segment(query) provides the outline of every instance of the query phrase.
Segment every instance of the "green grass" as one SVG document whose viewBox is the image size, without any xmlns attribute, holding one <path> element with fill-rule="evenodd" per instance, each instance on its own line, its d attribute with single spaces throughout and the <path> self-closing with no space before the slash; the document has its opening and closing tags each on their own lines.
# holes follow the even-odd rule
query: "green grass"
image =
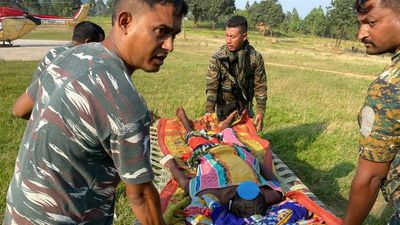
<svg viewBox="0 0 400 225">
<path fill-rule="evenodd" d="M 251 43 L 262 53 L 267 64 L 269 96 L 265 121 L 265 129 L 260 135 L 270 141 L 273 150 L 330 209 L 340 217 L 344 215 L 352 179 L 356 168 L 358 140 L 357 114 L 363 103 L 368 85 L 389 61 L 388 57 L 371 57 L 360 53 L 354 54 L 349 51 L 353 45 L 362 50 L 359 43 L 347 42 L 340 48 L 334 48 L 334 40 L 305 37 L 273 38 L 261 37 L 257 32 L 250 32 Z M 183 105 L 187 110 L 188 116 L 192 118 L 199 117 L 204 113 L 205 97 L 205 75 L 209 58 L 224 40 L 223 30 L 196 29 L 189 27 L 186 31 L 186 41 L 180 35 L 176 42 L 175 50 L 167 59 L 160 72 L 153 74 L 136 71 L 131 78 L 145 98 L 150 108 L 162 117 L 173 117 L 177 105 Z M 12 118 L 10 111 L 15 100 L 29 84 L 36 62 L 14 62 L 0 62 L 0 131 L 0 165 L 3 169 L 1 175 L 1 185 L 0 214 L 4 211 L 4 196 L 11 177 L 20 140 L 24 130 L 25 122 L 21 120 Z M 378 225 L 386 224 L 391 210 L 380 196 L 365 224 Z M 118 190 L 117 217 L 115 224 L 129 224 L 133 218 L 121 185 Z M 366 76 L 360 79 L 349 75 L 353 74 Z M 331 72 L 339 72 L 348 74 L 336 74 Z"/>
<path fill-rule="evenodd" d="M 0 71 L 0 136 L 0 168 L 2 168 L 0 174 L 1 183 L 0 184 L 0 218 L 3 218 L 5 203 L 5 197 L 9 182 L 12 176 L 16 157 L 18 152 L 20 141 L 23 134 L 26 122 L 24 120 L 13 118 L 11 112 L 13 104 L 16 99 L 25 89 L 33 77 L 31 76 L 37 64 L 36 60 L 35 62 L 0 62 L 0 67 L 2 68 Z"/>
</svg>

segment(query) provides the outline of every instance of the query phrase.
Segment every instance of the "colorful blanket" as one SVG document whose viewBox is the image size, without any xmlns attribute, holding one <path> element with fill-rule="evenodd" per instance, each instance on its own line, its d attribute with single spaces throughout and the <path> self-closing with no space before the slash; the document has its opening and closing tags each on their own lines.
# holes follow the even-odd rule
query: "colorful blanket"
<svg viewBox="0 0 400 225">
<path fill-rule="evenodd" d="M 196 171 L 192 168 L 188 167 L 182 158 L 183 155 L 190 155 L 192 150 L 185 142 L 186 131 L 177 119 L 160 119 L 157 128 L 157 137 L 161 150 L 164 155 L 169 154 L 173 155 L 184 172 L 186 172 L 188 177 L 195 177 Z M 160 193 L 162 209 L 167 224 L 186 224 L 185 219 L 184 208 L 193 202 L 189 196 L 180 188 L 175 181 L 171 179 Z M 274 168 L 272 160 L 272 154 L 269 148 L 269 142 L 259 137 L 249 117 L 245 114 L 240 121 L 235 122 L 233 129 L 240 141 L 251 149 L 254 156 L 259 160 L 265 162 L 266 166 L 274 172 Z M 288 192 L 286 196 L 297 201 L 302 204 L 305 203 L 305 207 L 318 216 L 313 217 L 309 222 L 305 221 L 301 224 L 320 224 L 321 221 L 325 221 L 327 224 L 338 225 L 342 223 L 338 218 L 329 212 L 323 209 L 302 193 L 300 192 Z M 193 121 L 194 129 L 199 130 L 209 128 L 206 123 L 215 123 L 215 116 L 203 117 Z M 299 198 L 299 202 L 296 198 Z"/>
<path fill-rule="evenodd" d="M 252 181 L 259 186 L 268 186 L 272 189 L 282 192 L 279 183 L 267 180 L 261 175 L 259 161 L 251 154 L 247 148 L 236 145 L 220 145 L 210 149 L 207 153 L 198 156 L 198 159 L 202 162 L 197 165 L 197 175 L 191 179 L 189 183 L 190 196 L 193 197 L 199 192 L 206 189 L 213 189 L 224 188 L 240 184 L 245 181 Z"/>
<path fill-rule="evenodd" d="M 157 135 L 159 144 L 164 155 L 169 154 L 173 155 L 176 158 L 180 159 L 182 155 L 188 154 L 192 151 L 185 141 L 186 132 L 182 125 L 178 119 L 169 119 L 163 118 L 158 122 Z M 232 128 L 235 132 L 240 141 L 251 149 L 254 156 L 260 160 L 265 162 L 269 169 L 273 170 L 272 155 L 269 149 L 269 142 L 266 140 L 259 137 L 249 117 L 245 113 L 239 121 L 235 122 L 235 124 Z M 215 114 L 208 117 L 203 117 L 193 121 L 194 129 L 195 130 L 207 129 L 207 123 L 213 124 L 210 126 L 214 126 L 216 119 Z M 179 161 L 183 167 L 184 165 L 183 161 Z"/>
</svg>

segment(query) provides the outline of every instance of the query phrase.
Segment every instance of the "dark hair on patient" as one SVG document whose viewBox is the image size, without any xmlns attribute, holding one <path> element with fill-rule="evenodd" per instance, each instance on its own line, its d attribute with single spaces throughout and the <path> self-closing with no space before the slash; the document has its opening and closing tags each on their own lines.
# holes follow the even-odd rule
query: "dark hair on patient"
<svg viewBox="0 0 400 225">
<path fill-rule="evenodd" d="M 88 41 L 86 42 L 100 42 L 104 40 L 105 34 L 104 30 L 98 25 L 89 21 L 85 21 L 81 22 L 76 25 L 75 26 L 73 30 L 72 40 L 79 43 L 85 43 L 87 39 Z"/>
<path fill-rule="evenodd" d="M 268 206 L 262 194 L 260 192 L 257 197 L 251 200 L 246 200 L 242 198 L 237 194 L 232 198 L 230 208 L 230 212 L 241 218 L 246 218 L 256 214 L 261 215 L 265 215 Z"/>
<path fill-rule="evenodd" d="M 185 16 L 188 12 L 188 6 L 185 0 L 115 0 L 114 3 L 113 8 L 112 21 L 112 25 L 114 25 L 115 20 L 120 11 L 125 10 L 127 10 L 133 14 L 134 14 L 140 11 L 145 4 L 151 8 L 152 8 L 157 4 L 165 5 L 170 4 L 172 5 L 175 11 L 174 10 L 174 15 L 180 17 L 181 17 Z"/>
<path fill-rule="evenodd" d="M 380 4 L 382 4 L 382 6 L 389 8 L 396 12 L 400 12 L 400 1 L 398 0 L 380 0 Z M 368 13 L 370 9 L 365 7 L 365 3 L 369 1 L 367 0 L 356 0 L 354 4 L 354 8 L 357 13 L 363 14 Z"/>
<path fill-rule="evenodd" d="M 236 16 L 238 15 L 234 16 L 227 20 L 226 27 L 230 28 L 235 27 L 241 27 L 242 32 L 245 33 L 247 32 L 248 27 L 248 23 L 246 18 L 242 16 Z"/>
</svg>

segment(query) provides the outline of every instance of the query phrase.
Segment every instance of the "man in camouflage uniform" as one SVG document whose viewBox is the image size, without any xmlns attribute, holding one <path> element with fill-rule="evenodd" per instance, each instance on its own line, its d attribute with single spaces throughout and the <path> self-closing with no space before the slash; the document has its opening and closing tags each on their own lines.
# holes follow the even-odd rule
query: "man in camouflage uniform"
<svg viewBox="0 0 400 225">
<path fill-rule="evenodd" d="M 152 182 L 154 176 L 149 159 L 149 138 L 150 114 L 145 102 L 132 83 L 131 75 L 137 68 L 151 73 L 158 71 L 164 60 L 173 49 L 174 38 L 180 31 L 182 18 L 187 12 L 187 4 L 182 0 L 120 0 L 115 2 L 114 11 L 114 24 L 108 37 L 101 43 L 91 43 L 77 46 L 64 52 L 50 64 L 43 75 L 30 85 L 27 92 L 35 99 L 35 104 L 21 143 L 13 177 L 8 190 L 6 211 L 3 224 L 41 224 L 64 225 L 68 224 L 111 225 L 113 221 L 116 197 L 115 190 L 121 179 L 124 183 L 127 195 L 137 219 L 144 225 L 155 224 L 165 224 L 162 217 L 159 195 Z"/>
<path fill-rule="evenodd" d="M 397 210 L 390 220 L 389 225 L 400 224 L 400 109 L 400 0 L 357 0 L 355 6 L 360 24 L 358 37 L 365 45 L 368 54 L 394 53 L 391 63 L 383 72 L 369 87 L 367 97 L 359 115 L 360 133 L 359 164 L 352 184 L 347 211 L 344 221 L 345 225 L 359 225 L 366 218 L 374 204 L 380 186 L 386 200 Z"/>
<path fill-rule="evenodd" d="M 33 75 L 33 79 L 38 78 L 43 71 L 47 68 L 51 61 L 63 52 L 68 49 L 76 46 L 82 44 L 93 42 L 99 42 L 103 41 L 105 37 L 105 33 L 103 29 L 98 25 L 92 22 L 88 21 L 84 21 L 75 25 L 72 36 L 72 41 L 61 46 L 52 49 L 48 52 L 46 54 L 42 59 Z"/>
<path fill-rule="evenodd" d="M 92 42 L 100 42 L 104 40 L 105 36 L 104 30 L 98 25 L 89 21 L 84 21 L 79 23 L 74 27 L 72 37 L 72 41 L 65 44 L 61 46 L 56 47 L 50 50 L 42 59 L 33 75 L 33 82 L 41 76 L 53 60 L 59 55 L 63 52 L 69 49 L 78 45 L 87 43 Z M 25 119 L 29 119 L 32 109 L 34 102 L 31 98 L 27 92 L 24 92 L 17 100 L 13 108 L 13 115 Z"/>
<path fill-rule="evenodd" d="M 206 113 L 212 113 L 216 112 L 219 120 L 222 121 L 234 110 L 238 110 L 247 109 L 251 117 L 254 117 L 253 107 L 253 96 L 255 98 L 257 105 L 254 123 L 258 131 L 262 131 L 267 98 L 267 83 L 265 70 L 262 55 L 255 50 L 249 43 L 247 39 L 247 20 L 241 16 L 233 16 L 227 21 L 227 25 L 225 30 L 226 42 L 211 58 L 206 79 L 206 92 L 207 96 Z"/>
</svg>

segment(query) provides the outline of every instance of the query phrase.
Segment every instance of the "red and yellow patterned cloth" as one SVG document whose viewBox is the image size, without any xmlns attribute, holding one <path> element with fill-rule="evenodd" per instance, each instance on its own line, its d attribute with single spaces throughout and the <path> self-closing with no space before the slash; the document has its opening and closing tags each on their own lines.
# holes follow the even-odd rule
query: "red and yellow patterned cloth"
<svg viewBox="0 0 400 225">
<path fill-rule="evenodd" d="M 194 169 L 187 166 L 181 156 L 191 155 L 192 148 L 185 143 L 186 131 L 178 119 L 170 119 L 164 118 L 159 121 L 157 129 L 158 142 L 161 148 L 161 152 L 165 155 L 170 154 L 174 156 L 178 163 L 189 177 L 196 175 Z M 271 171 L 275 172 L 272 160 L 272 154 L 270 150 L 270 145 L 268 141 L 258 136 L 250 118 L 245 113 L 240 120 L 235 122 L 233 128 L 239 140 L 251 149 L 254 156 L 272 170 Z M 162 210 L 167 224 L 185 224 L 185 217 L 182 210 L 191 203 L 191 197 L 181 189 L 175 181 L 171 179 L 167 184 L 160 194 Z M 303 193 L 297 191 L 285 193 L 287 197 L 295 200 L 317 215 L 324 219 L 327 225 L 337 225 L 341 224 L 341 220 L 321 207 L 310 199 Z M 212 115 L 208 117 L 203 117 L 193 121 L 194 130 L 208 129 L 216 126 L 216 116 Z"/>
</svg>

